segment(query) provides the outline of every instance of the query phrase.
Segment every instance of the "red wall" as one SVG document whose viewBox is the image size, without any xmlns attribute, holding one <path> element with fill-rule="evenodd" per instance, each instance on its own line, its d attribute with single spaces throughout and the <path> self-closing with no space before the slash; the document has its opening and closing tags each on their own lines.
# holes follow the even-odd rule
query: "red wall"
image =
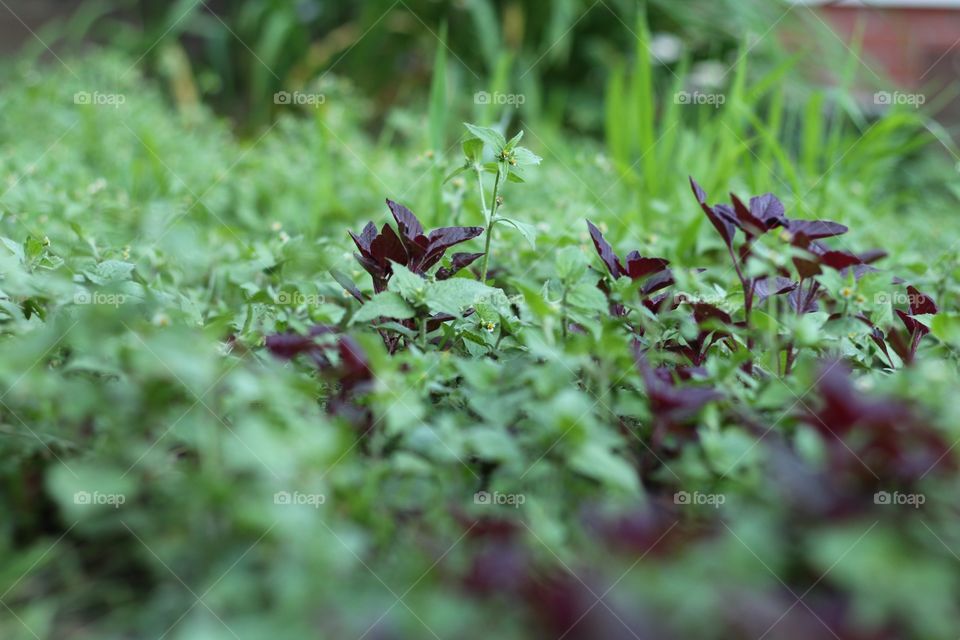
<svg viewBox="0 0 960 640">
<path fill-rule="evenodd" d="M 886 73 L 904 88 L 918 89 L 960 79 L 960 10 L 938 9 L 907 9 L 830 7 L 820 9 L 839 36 L 849 42 L 859 21 L 864 29 L 864 62 L 878 74 Z"/>
</svg>

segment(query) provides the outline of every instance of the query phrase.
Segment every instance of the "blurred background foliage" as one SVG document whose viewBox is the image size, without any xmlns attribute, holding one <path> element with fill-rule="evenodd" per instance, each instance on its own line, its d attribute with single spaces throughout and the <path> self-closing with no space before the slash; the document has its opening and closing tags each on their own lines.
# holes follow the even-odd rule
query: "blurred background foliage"
<svg viewBox="0 0 960 640">
<path fill-rule="evenodd" d="M 454 0 L 367 0 L 347 3 L 318 0 L 180 0 L 164 3 L 141 0 L 90 0 L 71 13 L 60 14 L 43 28 L 44 43 L 82 44 L 100 43 L 125 52 L 170 82 L 175 98 L 184 102 L 200 98 L 244 124 L 263 125 L 275 112 L 272 98 L 275 91 L 299 89 L 329 73 L 349 78 L 359 91 L 370 98 L 374 121 L 382 122 L 393 106 L 426 103 L 440 31 L 447 25 L 448 91 L 468 94 L 483 90 L 526 94 L 522 115 L 595 133 L 603 130 L 603 95 L 618 72 L 636 62 L 639 13 L 645 12 L 655 39 L 649 51 L 657 75 L 667 79 L 693 65 L 701 81 L 720 83 L 736 58 L 749 51 L 753 73 L 760 74 L 803 51 L 840 54 L 845 47 L 808 8 L 791 9 L 778 2 L 746 3 L 735 0 L 689 1 L 651 0 L 646 6 L 633 0 Z M 804 41 L 789 49 L 780 34 L 790 25 L 803 25 Z M 810 87 L 798 73 L 790 81 L 799 92 Z M 32 42 L 33 52 L 45 53 L 43 43 Z"/>
<path fill-rule="evenodd" d="M 195 114 L 202 103 L 229 119 L 240 134 L 255 140 L 285 112 L 297 111 L 316 116 L 330 141 L 338 135 L 325 116 L 329 103 L 316 109 L 276 103 L 276 92 L 312 92 L 350 103 L 349 118 L 383 145 L 407 143 L 429 154 L 434 168 L 430 201 L 435 216 L 441 208 L 440 177 L 456 159 L 462 120 L 532 130 L 541 151 L 565 156 L 569 133 L 600 140 L 621 181 L 663 210 L 671 185 L 663 176 L 692 173 L 703 157 L 711 160 L 699 175 L 708 191 L 737 176 L 757 191 L 772 173 L 782 189 L 788 189 L 809 212 L 823 204 L 839 171 L 857 176 L 848 186 L 890 179 L 893 200 L 908 199 L 922 191 L 953 199 L 956 151 L 949 132 L 928 115 L 938 108 L 878 110 L 868 99 L 884 84 L 855 41 L 844 42 L 810 6 L 776 2 L 637 0 L 454 0 L 368 0 L 346 3 L 317 0 L 180 0 L 166 4 L 140 0 L 89 0 L 47 22 L 27 48 L 35 57 L 49 56 L 47 46 L 69 50 L 102 46 L 121 52 L 162 83 L 170 100 L 186 115 Z M 726 102 L 713 108 L 683 108 L 675 97 L 686 90 L 723 94 Z M 522 97 L 517 105 L 479 104 L 475 93 Z M 923 154 L 933 145 L 946 148 L 941 157 Z"/>
</svg>

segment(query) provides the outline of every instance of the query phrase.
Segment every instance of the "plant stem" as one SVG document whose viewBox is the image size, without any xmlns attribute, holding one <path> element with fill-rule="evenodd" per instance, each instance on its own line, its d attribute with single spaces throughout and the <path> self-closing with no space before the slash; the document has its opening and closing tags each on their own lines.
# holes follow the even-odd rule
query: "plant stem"
<svg viewBox="0 0 960 640">
<path fill-rule="evenodd" d="M 427 319 L 423 318 L 420 323 L 420 338 L 421 348 L 426 351 L 427 345 Z"/>
<path fill-rule="evenodd" d="M 748 333 L 747 342 L 747 350 L 752 353 L 754 342 L 751 331 L 751 315 L 753 299 L 753 278 L 749 279 L 745 278 L 741 269 L 739 263 L 732 246 L 728 244 L 728 251 L 741 284 L 744 296 L 744 317 L 745 327 Z M 752 358 L 746 362 L 746 372 L 752 376 L 753 371 L 753 362 Z"/>
<path fill-rule="evenodd" d="M 566 341 L 567 335 L 567 326 L 568 322 L 567 317 L 567 306 L 568 288 L 565 283 L 561 303 L 562 338 Z"/>
<path fill-rule="evenodd" d="M 482 176 L 482 169 L 478 164 L 475 168 L 477 176 L 478 185 L 482 211 L 485 221 L 485 223 L 489 221 L 488 211 L 486 206 Z"/>
<path fill-rule="evenodd" d="M 498 169 L 494 185 L 492 202 L 490 214 L 487 220 L 484 254 L 481 269 L 481 282 L 485 284 L 487 279 L 489 257 L 493 226 L 496 220 L 496 216 L 498 205 L 497 201 L 501 176 L 500 170 Z M 481 193 L 481 199 L 483 198 L 482 181 L 480 181 Z M 480 175 L 478 171 L 478 180 Z M 485 213 L 486 208 L 484 204 Z"/>
</svg>

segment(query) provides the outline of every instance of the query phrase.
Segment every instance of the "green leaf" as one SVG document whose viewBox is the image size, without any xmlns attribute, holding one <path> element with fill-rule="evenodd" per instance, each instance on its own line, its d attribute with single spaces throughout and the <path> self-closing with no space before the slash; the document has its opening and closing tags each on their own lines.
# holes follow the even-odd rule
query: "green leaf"
<svg viewBox="0 0 960 640">
<path fill-rule="evenodd" d="M 507 143 L 504 136 L 494 129 L 487 127 L 482 127 L 474 125 L 468 123 L 464 123 L 468 131 L 475 137 L 483 141 L 485 144 L 490 146 L 495 154 L 502 152 Z"/>
<path fill-rule="evenodd" d="M 516 160 L 517 165 L 524 166 L 538 165 L 542 163 L 542 158 L 538 156 L 528 149 L 524 147 L 518 147 L 512 151 L 513 158 Z"/>
<path fill-rule="evenodd" d="M 562 280 L 569 282 L 575 282 L 585 273 L 589 265 L 588 259 L 584 252 L 577 247 L 573 246 L 567 246 L 557 252 L 555 258 L 556 272 L 558 277 Z"/>
<path fill-rule="evenodd" d="M 0 241 L 6 246 L 9 251 L 22 261 L 25 259 L 24 251 L 21 244 L 7 237 L 0 237 Z"/>
<path fill-rule="evenodd" d="M 358 310 L 351 320 L 351 324 L 361 322 L 369 322 L 380 317 L 390 318 L 400 320 L 409 319 L 415 316 L 414 310 L 400 295 L 393 291 L 385 291 L 374 296 Z"/>
<path fill-rule="evenodd" d="M 518 183 L 525 183 L 525 177 L 519 170 L 518 172 L 518 167 L 511 167 L 507 174 L 507 180 L 511 182 Z"/>
<path fill-rule="evenodd" d="M 462 166 L 457 169 L 453 171 L 444 178 L 443 184 L 447 183 L 451 180 L 469 170 L 471 168 L 468 166 Z"/>
<path fill-rule="evenodd" d="M 944 342 L 955 345 L 960 345 L 960 314 L 956 313 L 944 313 L 942 312 L 934 316 L 930 324 L 930 329 L 934 336 Z"/>
<path fill-rule="evenodd" d="M 482 160 L 484 141 L 478 138 L 471 138 L 463 142 L 462 149 L 466 160 L 472 164 L 479 164 Z"/>
<path fill-rule="evenodd" d="M 498 217 L 495 223 L 504 223 L 512 226 L 521 233 L 531 246 L 534 249 L 536 249 L 536 229 L 532 225 L 509 218 L 505 217 Z"/>
<path fill-rule="evenodd" d="M 624 490 L 633 494 L 640 493 L 640 484 L 636 470 L 623 458 L 617 455 L 601 444 L 591 442 L 586 444 L 568 459 L 568 463 L 572 469 L 586 476 L 601 482 L 606 485 Z"/>
<path fill-rule="evenodd" d="M 586 282 L 581 282 L 572 287 L 568 292 L 567 297 L 567 303 L 571 306 L 590 311 L 595 311 L 606 314 L 609 309 L 609 304 L 605 295 L 594 283 Z"/>
<path fill-rule="evenodd" d="M 524 133 L 521 129 L 505 146 L 505 151 L 512 151 L 523 137 Z"/>
<path fill-rule="evenodd" d="M 412 303 L 418 303 L 422 301 L 427 287 L 427 282 L 418 275 L 414 273 L 404 266 L 394 262 L 392 266 L 393 275 L 390 280 L 388 286 L 389 291 L 397 293 L 405 300 Z"/>
<path fill-rule="evenodd" d="M 89 280 L 95 284 L 102 285 L 120 281 L 129 280 L 135 265 L 131 263 L 114 260 L 108 260 L 99 264 L 92 270 L 85 271 L 84 274 Z"/>
<path fill-rule="evenodd" d="M 487 302 L 493 304 L 499 304 L 506 301 L 506 296 L 501 290 L 491 287 L 477 281 L 464 278 L 450 278 L 452 279 L 430 283 L 427 289 L 425 301 L 430 310 L 436 313 L 447 313 L 456 316 L 460 316 L 479 302 Z"/>
</svg>

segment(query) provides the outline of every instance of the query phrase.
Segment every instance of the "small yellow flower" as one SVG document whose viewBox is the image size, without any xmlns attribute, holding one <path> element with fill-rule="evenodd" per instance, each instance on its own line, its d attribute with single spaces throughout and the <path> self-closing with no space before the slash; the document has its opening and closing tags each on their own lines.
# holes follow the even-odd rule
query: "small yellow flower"
<svg viewBox="0 0 960 640">
<path fill-rule="evenodd" d="M 282 224 L 278 221 L 276 221 L 272 223 L 271 228 L 274 232 L 278 232 L 282 230 Z"/>
<path fill-rule="evenodd" d="M 845 287 L 840 290 L 840 294 L 843 298 L 847 298 L 848 299 L 852 297 L 854 293 L 853 289 L 849 287 Z"/>
<path fill-rule="evenodd" d="M 861 305 L 867 302 L 865 301 L 867 300 L 865 296 L 859 293 L 856 297 L 856 302 Z"/>
<path fill-rule="evenodd" d="M 788 243 L 792 242 L 794 238 L 793 234 L 784 228 L 780 233 L 779 237 L 783 242 Z"/>
</svg>

